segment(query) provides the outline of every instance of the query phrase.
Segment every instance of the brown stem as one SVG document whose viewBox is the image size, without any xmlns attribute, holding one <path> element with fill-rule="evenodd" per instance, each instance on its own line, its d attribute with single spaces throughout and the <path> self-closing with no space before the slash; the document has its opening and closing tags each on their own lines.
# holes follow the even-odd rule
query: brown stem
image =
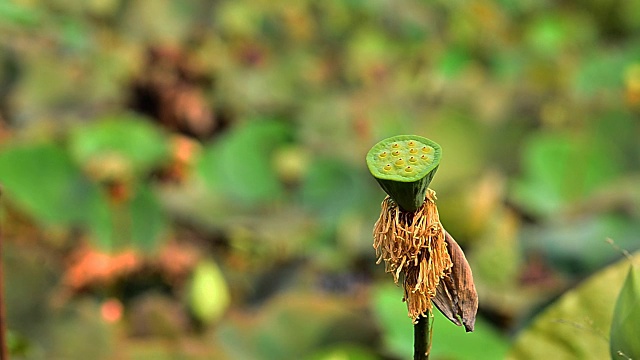
<svg viewBox="0 0 640 360">
<path fill-rule="evenodd" d="M 414 326 L 414 360 L 428 360 L 430 355 L 432 335 L 433 315 L 430 311 L 426 316 L 419 316 Z"/>
</svg>

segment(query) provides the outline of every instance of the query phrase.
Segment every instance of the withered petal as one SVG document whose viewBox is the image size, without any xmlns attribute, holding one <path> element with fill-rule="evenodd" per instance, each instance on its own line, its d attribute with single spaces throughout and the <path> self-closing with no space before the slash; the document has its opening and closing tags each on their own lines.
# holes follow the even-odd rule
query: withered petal
<svg viewBox="0 0 640 360">
<path fill-rule="evenodd" d="M 453 289 L 452 280 L 448 275 L 442 278 L 436 289 L 436 294 L 432 301 L 440 311 L 446 317 L 457 326 L 462 326 L 462 324 L 457 316 L 458 312 L 458 308 L 457 303 L 453 298 L 457 299 L 457 296 L 453 296 L 448 289 Z M 446 281 L 449 284 L 445 284 Z"/>
<path fill-rule="evenodd" d="M 432 300 L 436 306 L 450 321 L 459 326 L 464 325 L 467 332 L 473 331 L 478 307 L 478 299 L 477 294 L 473 280 L 471 269 L 461 248 L 446 230 L 445 233 L 445 239 L 453 265 L 451 272 L 440 281 L 436 290 L 436 295 Z"/>
</svg>

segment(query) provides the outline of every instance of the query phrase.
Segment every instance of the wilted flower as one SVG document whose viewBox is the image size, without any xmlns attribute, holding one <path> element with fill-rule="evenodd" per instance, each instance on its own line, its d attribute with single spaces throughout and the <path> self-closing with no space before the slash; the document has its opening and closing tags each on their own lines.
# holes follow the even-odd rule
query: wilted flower
<svg viewBox="0 0 640 360">
<path fill-rule="evenodd" d="M 382 210 L 373 232 L 374 242 L 378 263 L 385 261 L 385 271 L 392 274 L 396 283 L 402 280 L 404 289 L 404 299 L 407 303 L 409 316 L 415 323 L 421 315 L 426 317 L 432 310 L 432 302 L 450 320 L 457 325 L 464 325 L 467 331 L 473 331 L 478 303 L 470 268 L 462 250 L 441 224 L 435 201 L 437 196 L 428 186 L 438 167 L 442 151 L 438 144 L 422 137 L 402 135 L 383 140 L 374 146 L 367 155 L 367 164 L 372 174 L 389 195 L 382 202 Z"/>
</svg>

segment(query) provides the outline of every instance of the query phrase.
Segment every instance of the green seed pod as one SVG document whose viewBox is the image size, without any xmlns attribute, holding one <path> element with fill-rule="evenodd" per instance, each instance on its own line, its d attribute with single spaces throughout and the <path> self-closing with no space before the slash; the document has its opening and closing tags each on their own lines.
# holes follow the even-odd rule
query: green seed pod
<svg viewBox="0 0 640 360">
<path fill-rule="evenodd" d="M 385 192 L 405 211 L 415 211 L 422 205 L 425 199 L 426 191 L 438 168 L 442 152 L 441 147 L 436 143 L 424 137 L 413 135 L 399 135 L 382 140 L 374 145 L 367 154 L 366 160 L 369 170 Z"/>
</svg>

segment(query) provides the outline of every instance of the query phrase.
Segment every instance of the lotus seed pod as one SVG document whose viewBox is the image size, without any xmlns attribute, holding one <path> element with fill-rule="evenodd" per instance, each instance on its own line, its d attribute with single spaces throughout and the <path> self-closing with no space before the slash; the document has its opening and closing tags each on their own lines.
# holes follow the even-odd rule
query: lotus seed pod
<svg viewBox="0 0 640 360">
<path fill-rule="evenodd" d="M 413 135 L 400 135 L 382 140 L 372 147 L 366 157 L 367 165 L 371 173 L 383 189 L 398 205 L 403 211 L 414 211 L 420 208 L 425 199 L 427 189 L 437 170 L 441 157 L 441 147 L 436 143 L 426 138 Z"/>
</svg>

